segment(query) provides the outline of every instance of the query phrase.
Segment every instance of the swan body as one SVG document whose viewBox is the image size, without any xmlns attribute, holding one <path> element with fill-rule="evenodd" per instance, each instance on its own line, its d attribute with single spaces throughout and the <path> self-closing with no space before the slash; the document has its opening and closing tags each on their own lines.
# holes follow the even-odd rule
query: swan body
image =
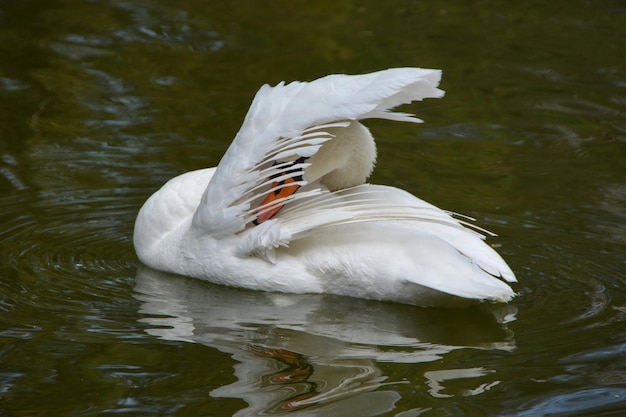
<svg viewBox="0 0 626 417">
<path fill-rule="evenodd" d="M 377 159 L 374 138 L 358 120 L 374 118 L 411 122 L 422 122 L 411 115 L 389 111 L 400 104 L 444 96 L 439 88 L 440 70 L 397 68 L 361 75 L 332 75 L 307 83 L 296 82 L 262 87 L 256 95 L 240 130 L 217 167 L 188 172 L 172 179 L 149 198 L 141 209 L 135 222 L 134 243 L 139 260 L 151 268 L 207 280 L 214 283 L 257 290 L 299 293 L 326 293 L 428 306 L 458 305 L 466 301 L 509 301 L 515 294 L 507 283 L 516 281 L 514 274 L 498 254 L 484 242 L 486 232 L 400 189 L 365 183 Z"/>
</svg>

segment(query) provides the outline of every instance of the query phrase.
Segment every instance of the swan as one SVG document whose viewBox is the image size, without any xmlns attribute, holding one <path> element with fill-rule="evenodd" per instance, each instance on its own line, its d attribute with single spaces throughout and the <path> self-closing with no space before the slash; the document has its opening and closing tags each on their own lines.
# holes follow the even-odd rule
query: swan
<svg viewBox="0 0 626 417">
<path fill-rule="evenodd" d="M 452 306 L 481 301 L 507 302 L 516 295 L 507 283 L 516 282 L 515 275 L 506 263 L 484 240 L 489 232 L 468 223 L 471 219 L 442 210 L 398 188 L 365 183 L 373 169 L 377 154 L 373 135 L 360 121 L 369 118 L 421 123 L 414 115 L 390 111 L 396 106 L 445 95 L 439 87 L 441 70 L 417 68 L 393 68 L 361 75 L 334 74 L 309 82 L 280 83 L 273 87 L 264 84 L 257 93 L 239 131 L 216 167 L 187 172 L 170 180 L 151 196 L 140 209 L 135 224 L 133 240 L 137 256 L 142 263 L 154 269 L 206 280 L 216 284 L 266 291 L 294 293 L 324 293 L 425 306 Z"/>
</svg>

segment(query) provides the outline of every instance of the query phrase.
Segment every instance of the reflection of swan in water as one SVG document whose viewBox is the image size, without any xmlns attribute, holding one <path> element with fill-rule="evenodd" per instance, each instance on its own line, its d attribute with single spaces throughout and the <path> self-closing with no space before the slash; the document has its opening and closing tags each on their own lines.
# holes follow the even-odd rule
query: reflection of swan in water
<svg viewBox="0 0 626 417">
<path fill-rule="evenodd" d="M 514 306 L 483 306 L 492 310 L 477 309 L 453 310 L 422 309 L 409 306 L 327 295 L 278 294 L 234 289 L 167 274 L 141 267 L 137 275 L 136 297 L 142 302 L 141 312 L 147 316 L 142 321 L 150 325 L 149 334 L 170 340 L 180 340 L 203 344 L 227 353 L 239 362 L 233 371 L 238 381 L 211 391 L 213 396 L 243 398 L 250 406 L 235 415 L 243 416 L 290 411 L 292 415 L 313 406 L 322 415 L 355 415 L 356 410 L 367 410 L 367 416 L 391 411 L 400 397 L 377 365 L 378 362 L 410 363 L 432 362 L 457 349 L 467 348 L 512 350 L 514 346 L 513 336 L 504 323 L 514 319 Z M 425 375 L 431 396 L 447 397 L 443 384 L 448 380 L 484 376 L 488 371 L 473 368 L 462 370 L 431 371 Z M 478 391 L 496 385 L 496 381 L 478 386 Z M 419 415 L 420 410 L 413 410 L 413 415 Z"/>
</svg>

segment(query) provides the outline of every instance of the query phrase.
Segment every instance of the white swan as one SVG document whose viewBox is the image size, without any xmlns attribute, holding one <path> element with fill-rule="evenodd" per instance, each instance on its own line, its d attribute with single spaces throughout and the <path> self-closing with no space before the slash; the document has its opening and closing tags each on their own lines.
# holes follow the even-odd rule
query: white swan
<svg viewBox="0 0 626 417">
<path fill-rule="evenodd" d="M 258 290 L 300 293 L 328 293 L 426 306 L 453 305 L 463 300 L 509 301 L 515 294 L 507 283 L 516 281 L 514 274 L 498 254 L 484 242 L 483 230 L 465 227 L 466 223 L 400 189 L 364 183 L 373 169 L 376 153 L 375 140 L 359 120 L 373 118 L 412 122 L 422 121 L 408 114 L 391 112 L 390 108 L 413 101 L 444 96 L 438 87 L 441 75 L 439 69 L 397 68 L 356 76 L 332 75 L 307 83 L 296 82 L 262 87 L 256 95 L 240 130 L 217 167 L 189 172 L 172 179 L 148 199 L 140 211 L 135 223 L 134 244 L 139 260 L 152 268 L 207 280 L 215 283 Z"/>
</svg>

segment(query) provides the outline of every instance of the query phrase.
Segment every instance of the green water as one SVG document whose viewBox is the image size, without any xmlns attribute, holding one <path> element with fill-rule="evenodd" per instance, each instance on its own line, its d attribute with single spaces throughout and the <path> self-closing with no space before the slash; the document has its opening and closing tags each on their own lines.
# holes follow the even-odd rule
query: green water
<svg viewBox="0 0 626 417">
<path fill-rule="evenodd" d="M 0 0 L 0 416 L 245 416 L 268 415 L 321 416 L 622 416 L 626 409 L 626 9 L 622 1 L 478 2 L 433 1 L 328 1 L 224 2 L 193 0 Z M 143 201 L 166 180 L 185 171 L 215 165 L 237 131 L 254 93 L 264 83 L 311 79 L 334 72 L 359 73 L 397 66 L 443 68 L 446 97 L 408 107 L 427 123 L 419 126 L 380 121 L 369 122 L 379 146 L 379 162 L 371 182 L 401 187 L 443 208 L 470 215 L 500 236 L 490 240 L 518 274 L 517 297 L 510 305 L 461 310 L 437 310 L 335 297 L 267 294 L 217 287 L 191 279 L 167 276 L 139 267 L 131 242 L 134 218 Z"/>
</svg>

